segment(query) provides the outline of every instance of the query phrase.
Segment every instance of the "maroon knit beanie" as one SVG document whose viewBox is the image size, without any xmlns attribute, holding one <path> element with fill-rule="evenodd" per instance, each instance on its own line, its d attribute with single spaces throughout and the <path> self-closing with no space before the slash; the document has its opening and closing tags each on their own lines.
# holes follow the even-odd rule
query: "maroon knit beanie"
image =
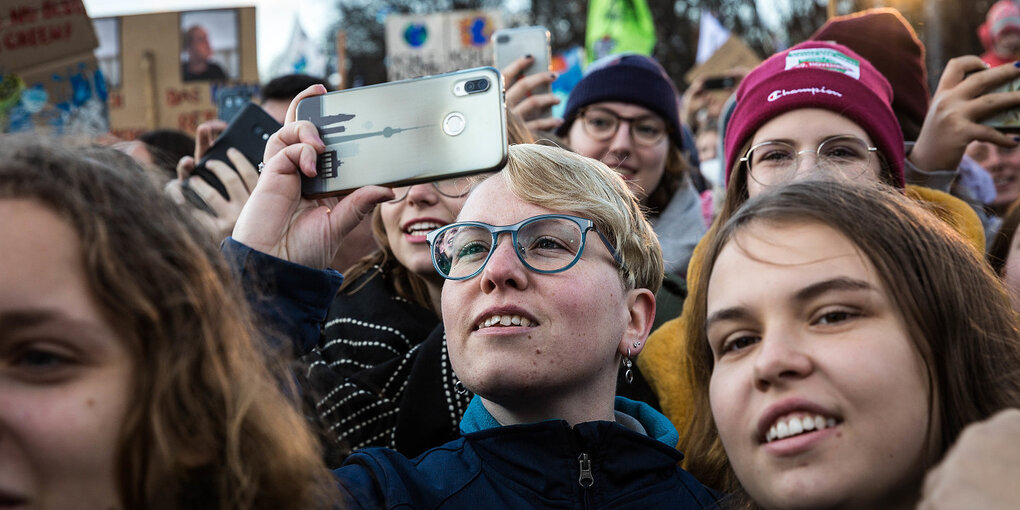
<svg viewBox="0 0 1020 510">
<path fill-rule="evenodd" d="M 725 133 L 726 180 L 729 181 L 734 164 L 743 154 L 737 154 L 759 128 L 770 120 L 789 111 L 808 108 L 826 109 L 842 115 L 860 126 L 870 137 L 887 163 L 893 182 L 903 187 L 904 146 L 902 132 L 891 107 L 893 94 L 888 81 L 866 60 L 844 46 L 827 42 L 808 41 L 774 55 L 755 68 L 741 83 L 736 93 L 736 105 Z"/>
<path fill-rule="evenodd" d="M 846 46 L 869 61 L 891 84 L 893 91 L 892 109 L 903 117 L 913 120 L 919 128 L 922 124 L 929 107 L 930 98 L 925 61 L 925 48 L 909 23 L 898 10 L 891 8 L 878 8 L 831 18 L 809 38 L 818 41 L 832 41 Z"/>
</svg>

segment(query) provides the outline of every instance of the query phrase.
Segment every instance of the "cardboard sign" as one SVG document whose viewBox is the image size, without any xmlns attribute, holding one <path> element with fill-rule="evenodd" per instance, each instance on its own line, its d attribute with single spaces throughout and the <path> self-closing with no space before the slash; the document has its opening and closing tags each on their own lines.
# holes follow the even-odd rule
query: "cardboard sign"
<svg viewBox="0 0 1020 510">
<path fill-rule="evenodd" d="M 188 16 L 183 12 L 168 12 L 118 17 L 120 29 L 120 50 L 115 60 L 122 71 L 122 85 L 110 90 L 110 116 L 111 132 L 121 138 L 130 139 L 145 131 L 158 128 L 177 129 L 193 135 L 199 123 L 217 118 L 216 92 L 220 89 L 241 84 L 257 87 L 258 77 L 255 31 L 255 7 L 230 9 L 236 12 L 237 78 L 221 82 L 204 80 L 183 81 L 181 57 L 182 39 L 182 21 L 186 23 Z M 207 28 L 211 35 L 224 27 L 210 23 Z M 226 58 L 220 61 L 230 74 Z"/>
<path fill-rule="evenodd" d="M 734 68 L 743 68 L 749 71 L 761 63 L 761 59 L 743 40 L 735 36 L 731 36 L 724 45 L 717 50 L 706 62 L 690 70 L 685 76 L 685 80 L 690 84 L 700 77 L 723 76 L 728 75 Z"/>
<path fill-rule="evenodd" d="M 503 25 L 498 11 L 455 11 L 426 15 L 404 15 L 392 14 L 386 17 L 386 32 L 387 72 L 390 81 L 441 73 L 475 67 L 492 65 L 492 55 L 491 34 Z"/>
<path fill-rule="evenodd" d="M 4 2 L 5 6 L 0 7 L 0 47 L 0 66 L 10 71 L 20 71 L 70 56 L 91 52 L 98 44 L 92 25 L 81 0 L 21 0 Z"/>
<path fill-rule="evenodd" d="M 81 0 L 18 0 L 0 8 L 0 119 L 5 132 L 44 132 L 51 135 L 98 135 L 108 131 L 108 92 L 105 80 L 92 51 L 98 44 L 94 29 Z"/>
</svg>

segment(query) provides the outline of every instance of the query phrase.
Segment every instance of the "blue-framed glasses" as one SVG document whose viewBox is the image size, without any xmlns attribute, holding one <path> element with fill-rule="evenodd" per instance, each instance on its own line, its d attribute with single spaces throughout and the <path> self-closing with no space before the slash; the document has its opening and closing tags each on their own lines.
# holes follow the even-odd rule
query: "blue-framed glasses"
<svg viewBox="0 0 1020 510">
<path fill-rule="evenodd" d="M 471 278 L 481 273 L 496 247 L 500 233 L 510 233 L 515 252 L 524 266 L 534 272 L 547 274 L 565 271 L 574 265 L 582 255 L 588 231 L 594 230 L 611 254 L 618 265 L 623 268 L 622 262 L 616 250 L 605 236 L 597 230 L 592 220 L 568 215 L 550 214 L 531 217 L 515 224 L 506 226 L 495 226 L 480 222 L 459 222 L 447 225 L 426 235 L 434 266 L 442 277 L 452 280 L 462 280 Z"/>
</svg>

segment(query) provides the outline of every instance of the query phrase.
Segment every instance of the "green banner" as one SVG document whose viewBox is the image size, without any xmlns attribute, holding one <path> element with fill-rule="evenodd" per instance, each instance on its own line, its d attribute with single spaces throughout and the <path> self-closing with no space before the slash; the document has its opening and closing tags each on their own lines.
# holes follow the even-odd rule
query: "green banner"
<svg viewBox="0 0 1020 510">
<path fill-rule="evenodd" d="M 586 36 L 587 64 L 607 55 L 630 52 L 651 55 L 656 41 L 655 29 L 652 15 L 645 0 L 589 0 L 587 29 Z"/>
</svg>

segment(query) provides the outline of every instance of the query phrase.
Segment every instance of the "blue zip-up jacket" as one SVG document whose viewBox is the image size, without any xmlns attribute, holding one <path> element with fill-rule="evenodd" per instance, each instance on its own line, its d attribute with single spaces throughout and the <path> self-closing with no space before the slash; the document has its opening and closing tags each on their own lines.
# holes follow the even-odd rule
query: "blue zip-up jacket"
<svg viewBox="0 0 1020 510">
<path fill-rule="evenodd" d="M 475 396 L 460 423 L 462 437 L 410 459 L 391 449 L 369 448 L 352 455 L 343 467 L 335 471 L 346 500 L 343 508 L 450 508 L 572 508 L 697 509 L 714 507 L 718 496 L 677 465 L 684 456 L 674 448 L 679 436 L 667 418 L 646 404 L 616 397 L 616 422 L 598 421 L 570 426 L 563 420 L 502 427 Z M 290 332 L 290 336 L 274 338 L 276 342 L 301 352 L 313 346 L 331 300 L 343 278 L 336 271 L 311 269 L 263 254 L 229 238 L 220 247 L 244 285 L 247 297 L 260 315 L 268 319 L 277 333 Z"/>
<path fill-rule="evenodd" d="M 564 509 L 608 508 L 619 509 L 698 509 L 715 507 L 716 495 L 677 465 L 683 456 L 673 447 L 679 436 L 667 418 L 646 404 L 616 397 L 617 422 L 597 421 L 570 426 L 563 420 L 554 420 L 522 425 L 502 426 L 486 411 L 479 397 L 474 397 L 460 425 L 463 437 L 409 459 L 392 450 L 381 448 L 365 449 L 350 457 L 344 467 L 334 471 L 346 496 L 346 508 L 487 509 L 527 509 L 531 508 Z M 646 433 L 639 432 L 620 424 L 625 423 Z"/>
</svg>

